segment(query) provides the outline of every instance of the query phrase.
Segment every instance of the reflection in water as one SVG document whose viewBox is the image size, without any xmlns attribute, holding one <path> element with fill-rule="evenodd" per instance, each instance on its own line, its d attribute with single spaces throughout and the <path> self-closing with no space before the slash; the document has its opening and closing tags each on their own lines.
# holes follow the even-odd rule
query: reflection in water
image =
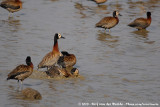
<svg viewBox="0 0 160 107">
<path fill-rule="evenodd" d="M 104 13 L 103 10 L 107 10 L 107 7 L 109 6 L 105 5 L 98 5 L 97 7 L 93 7 L 85 6 L 81 3 L 75 2 L 75 5 L 74 5 L 77 10 L 78 8 L 79 12 L 76 12 L 81 15 L 81 18 L 84 18 L 92 16 L 94 14 L 98 14 L 96 13 L 100 14 L 100 13 L 104 14 L 108 14 L 109 13 L 105 11 Z M 88 15 L 86 14 L 87 11 L 92 14 L 89 15 L 88 13 Z"/>
<path fill-rule="evenodd" d="M 20 24 L 21 26 L 20 21 L 21 20 L 17 20 L 13 18 L 15 17 L 9 17 L 8 20 L 8 25 L 13 28 L 9 29 L 11 30 L 9 31 L 16 32 L 20 29 Z"/>
<path fill-rule="evenodd" d="M 141 10 L 136 12 L 139 12 L 140 15 L 144 14 L 145 12 L 146 14 L 146 10 L 151 10 L 152 8 L 152 11 L 155 7 L 159 6 L 159 2 L 160 2 L 159 0 L 152 0 L 144 1 L 140 0 L 142 1 L 137 1 L 133 2 L 132 0 L 128 0 L 127 4 L 128 3 L 129 4 L 129 8 L 132 9 L 136 9 L 137 7 Z"/>
<path fill-rule="evenodd" d="M 147 38 L 148 36 L 149 31 L 148 31 L 144 29 L 142 30 L 138 30 L 131 32 L 133 33 L 140 36 L 144 38 Z"/>
<path fill-rule="evenodd" d="M 144 15 L 142 14 L 146 13 L 146 10 L 144 6 L 144 2 L 143 1 L 139 1 L 135 2 L 130 1 L 129 3 L 128 1 L 129 7 L 129 8 L 133 8 L 133 9 L 138 7 L 140 10 L 139 12 L 138 10 L 139 14 L 140 15 Z"/>
<path fill-rule="evenodd" d="M 84 11 L 85 9 L 83 5 L 79 3 L 75 3 L 75 5 L 74 5 L 76 9 L 80 10 L 79 11 L 80 16 L 81 14 L 81 18 L 86 18 L 86 14 L 83 13 L 83 9 Z"/>
<path fill-rule="evenodd" d="M 20 20 L 14 19 L 14 17 L 8 17 L 8 20 L 2 20 L 0 24 L 1 30 L 3 30 L 3 32 L 5 32 L 9 33 L 10 31 L 11 34 L 15 32 L 18 32 L 20 29 L 21 25 Z"/>
<path fill-rule="evenodd" d="M 104 32 L 99 31 L 98 38 L 96 38 L 109 46 L 109 47 L 114 48 L 116 46 L 118 45 L 116 44 L 114 44 L 118 42 L 118 38 L 120 37 L 116 36 L 113 36 Z"/>
<path fill-rule="evenodd" d="M 144 43 L 152 44 L 156 41 L 149 41 L 148 35 L 149 33 L 150 32 L 145 29 L 141 30 L 138 30 L 131 32 L 136 35 L 136 39 L 137 38 L 144 40 Z"/>
<path fill-rule="evenodd" d="M 110 5 L 110 7 L 112 10 L 112 11 L 116 10 L 121 11 L 123 10 L 121 2 L 120 4 L 118 0 L 115 2 L 114 1 L 112 5 Z"/>
<path fill-rule="evenodd" d="M 98 9 L 101 10 L 107 10 L 107 5 L 98 5 Z"/>
</svg>

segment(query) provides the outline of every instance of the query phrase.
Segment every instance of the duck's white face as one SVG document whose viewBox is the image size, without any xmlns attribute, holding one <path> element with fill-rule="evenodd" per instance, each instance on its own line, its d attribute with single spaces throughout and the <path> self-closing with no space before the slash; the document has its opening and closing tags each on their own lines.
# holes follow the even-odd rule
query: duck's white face
<svg viewBox="0 0 160 107">
<path fill-rule="evenodd" d="M 116 16 L 120 15 L 119 14 L 118 10 L 117 12 L 116 10 Z"/>
<path fill-rule="evenodd" d="M 60 33 L 58 33 L 58 38 L 60 39 L 62 37 Z"/>
<path fill-rule="evenodd" d="M 78 76 L 79 74 L 79 70 L 77 68 L 73 74 L 74 76 Z"/>
</svg>

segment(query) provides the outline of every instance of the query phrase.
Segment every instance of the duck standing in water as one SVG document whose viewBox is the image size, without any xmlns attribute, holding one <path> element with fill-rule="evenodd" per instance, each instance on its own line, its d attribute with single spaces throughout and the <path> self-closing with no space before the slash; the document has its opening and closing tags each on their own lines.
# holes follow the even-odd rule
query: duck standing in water
<svg viewBox="0 0 160 107">
<path fill-rule="evenodd" d="M 134 20 L 134 21 L 129 24 L 128 25 L 128 26 L 138 29 L 138 30 L 145 29 L 149 26 L 150 26 L 152 18 L 151 20 L 151 12 L 147 12 L 146 15 L 147 13 L 147 18 L 138 18 Z"/>
<path fill-rule="evenodd" d="M 32 61 L 31 63 L 31 58 L 29 55 L 26 59 L 26 64 L 28 65 L 20 65 L 16 67 L 13 71 L 8 74 L 8 76 L 7 80 L 13 79 L 18 80 L 18 83 L 20 79 L 21 83 L 22 84 L 23 84 L 23 80 L 30 76 L 32 74 L 33 70 L 34 67 Z"/>
<path fill-rule="evenodd" d="M 76 64 L 76 58 L 74 54 L 70 54 L 67 52 L 65 51 L 63 51 L 61 52 L 63 56 L 60 57 L 57 63 L 59 65 L 63 67 L 64 68 L 68 67 L 73 66 Z"/>
<path fill-rule="evenodd" d="M 63 35 L 62 37 L 61 34 L 57 33 L 56 33 L 54 37 L 54 43 L 52 51 L 45 55 L 42 60 L 38 65 L 38 70 L 39 68 L 43 68 L 47 67 L 47 70 L 51 67 L 55 65 L 57 62 L 61 54 L 59 51 L 58 44 L 58 39 L 63 38 L 64 39 Z"/>
<path fill-rule="evenodd" d="M 106 29 L 104 30 L 109 29 L 109 33 L 110 31 L 110 29 L 117 25 L 119 22 L 118 15 L 121 16 L 121 13 L 120 15 L 118 11 L 114 11 L 113 13 L 113 17 L 109 16 L 111 17 L 105 17 L 100 20 L 96 25 L 96 27 L 104 28 Z"/>
<path fill-rule="evenodd" d="M 1 7 L 9 11 L 9 13 L 13 13 L 18 11 L 22 9 L 22 2 L 19 0 L 6 0 L 0 3 L 0 5 Z"/>
</svg>

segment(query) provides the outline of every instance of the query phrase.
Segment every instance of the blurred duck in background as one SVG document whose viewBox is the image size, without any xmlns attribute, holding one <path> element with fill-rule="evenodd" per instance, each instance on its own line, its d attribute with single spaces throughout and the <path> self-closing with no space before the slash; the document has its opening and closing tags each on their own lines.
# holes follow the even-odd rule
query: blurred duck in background
<svg viewBox="0 0 160 107">
<path fill-rule="evenodd" d="M 22 2 L 19 0 L 4 0 L 6 1 L 2 1 L 0 4 L 1 7 L 9 11 L 9 16 L 10 18 L 10 14 L 11 12 L 13 16 L 13 13 L 18 11 L 22 9 Z"/>
<path fill-rule="evenodd" d="M 151 20 L 151 12 L 147 12 L 146 15 L 147 13 L 147 18 L 138 18 L 134 20 L 134 21 L 127 25 L 134 28 L 135 28 L 139 30 L 145 29 L 150 26 L 152 18 Z"/>
</svg>

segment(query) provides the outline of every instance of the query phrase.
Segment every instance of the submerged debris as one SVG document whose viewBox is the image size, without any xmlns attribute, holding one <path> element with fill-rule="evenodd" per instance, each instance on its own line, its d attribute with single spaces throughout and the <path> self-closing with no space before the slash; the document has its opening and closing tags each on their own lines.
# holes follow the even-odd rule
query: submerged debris
<svg viewBox="0 0 160 107">
<path fill-rule="evenodd" d="M 35 100 L 41 100 L 42 98 L 41 94 L 36 90 L 35 90 L 31 88 L 27 88 L 23 90 L 22 89 L 22 93 L 24 97 L 24 99 Z"/>
</svg>

